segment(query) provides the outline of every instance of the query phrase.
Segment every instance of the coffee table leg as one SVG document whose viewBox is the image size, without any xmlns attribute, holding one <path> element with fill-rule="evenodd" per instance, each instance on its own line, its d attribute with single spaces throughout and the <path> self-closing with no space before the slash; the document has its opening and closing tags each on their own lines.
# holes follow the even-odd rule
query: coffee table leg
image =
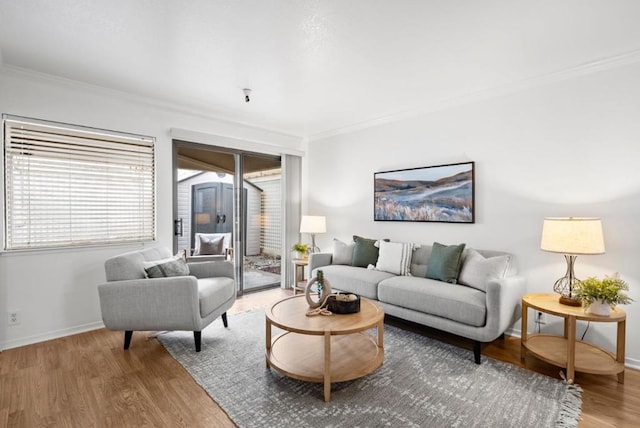
<svg viewBox="0 0 640 428">
<path fill-rule="evenodd" d="M 267 317 L 266 322 L 266 331 L 265 333 L 266 341 L 265 345 L 266 349 L 266 367 L 270 369 L 269 357 L 270 359 L 271 345 L 271 323 L 269 319 Z"/>
<path fill-rule="evenodd" d="M 378 323 L 377 328 L 378 342 L 378 346 L 379 348 L 383 348 L 384 346 L 384 337 L 383 324 L 383 320 L 382 320 Z"/>
<path fill-rule="evenodd" d="M 331 359 L 331 336 L 330 331 L 326 331 L 324 335 L 324 398 L 325 402 L 329 402 L 331 398 Z"/>
</svg>

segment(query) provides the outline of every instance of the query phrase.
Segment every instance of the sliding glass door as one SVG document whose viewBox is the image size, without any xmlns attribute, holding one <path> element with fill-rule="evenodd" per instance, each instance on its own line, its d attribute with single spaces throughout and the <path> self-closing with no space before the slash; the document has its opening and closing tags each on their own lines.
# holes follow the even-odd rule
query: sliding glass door
<svg viewBox="0 0 640 428">
<path fill-rule="evenodd" d="M 233 262 L 239 293 L 279 286 L 285 284 L 281 276 L 283 247 L 282 182 L 283 175 L 280 157 L 174 140 L 174 163 L 175 167 L 174 200 L 174 244 L 176 252 L 184 252 L 192 261 L 225 259 Z"/>
</svg>

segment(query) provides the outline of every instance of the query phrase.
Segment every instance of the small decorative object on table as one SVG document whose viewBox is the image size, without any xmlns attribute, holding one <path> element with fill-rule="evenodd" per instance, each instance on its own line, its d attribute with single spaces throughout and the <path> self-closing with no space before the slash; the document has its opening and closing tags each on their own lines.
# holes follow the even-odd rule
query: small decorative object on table
<svg viewBox="0 0 640 428">
<path fill-rule="evenodd" d="M 331 286 L 328 280 L 324 276 L 322 270 L 317 270 L 317 276 L 310 279 L 307 284 L 305 288 L 305 296 L 308 304 L 310 308 L 314 309 L 325 305 L 327 297 L 331 294 Z M 315 302 L 311 294 L 317 294 L 313 289 L 315 285 L 319 299 Z"/>
<path fill-rule="evenodd" d="M 360 311 L 360 297 L 355 294 L 333 294 L 328 297 L 327 304 L 327 309 L 331 312 L 337 314 L 349 314 L 356 313 Z"/>
<path fill-rule="evenodd" d="M 624 291 L 628 291 L 629 288 L 627 283 L 619 277 L 618 272 L 611 277 L 607 276 L 601 280 L 595 277 L 591 277 L 577 282 L 574 292 L 575 297 L 580 300 L 587 311 L 594 315 L 609 316 L 611 311 L 611 307 L 620 304 L 628 304 L 634 300 L 625 294 Z"/>
</svg>

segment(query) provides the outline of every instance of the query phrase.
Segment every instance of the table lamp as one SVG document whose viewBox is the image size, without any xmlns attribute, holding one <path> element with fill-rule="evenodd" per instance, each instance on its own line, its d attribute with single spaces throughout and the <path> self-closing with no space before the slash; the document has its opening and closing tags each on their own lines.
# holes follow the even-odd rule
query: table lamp
<svg viewBox="0 0 640 428">
<path fill-rule="evenodd" d="M 574 273 L 574 266 L 577 255 L 584 255 L 603 254 L 605 251 L 601 219 L 595 218 L 566 217 L 568 218 L 544 218 L 541 242 L 541 250 L 564 254 L 567 265 L 566 275 L 557 280 L 554 285 L 554 291 L 561 295 L 559 300 L 561 304 L 573 306 L 581 306 L 581 302 L 572 296 L 575 283 L 579 282 Z"/>
<path fill-rule="evenodd" d="M 319 233 L 326 233 L 326 218 L 323 216 L 302 216 L 300 227 L 300 233 L 307 233 L 311 234 L 312 243 L 311 245 L 310 252 L 319 252 L 319 248 L 315 245 L 315 235 Z"/>
</svg>

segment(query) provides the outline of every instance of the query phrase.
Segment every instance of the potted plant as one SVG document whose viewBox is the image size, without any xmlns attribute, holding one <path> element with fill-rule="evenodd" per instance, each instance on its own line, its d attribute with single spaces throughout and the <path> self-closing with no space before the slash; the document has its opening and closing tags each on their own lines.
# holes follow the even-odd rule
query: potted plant
<svg viewBox="0 0 640 428">
<path fill-rule="evenodd" d="M 296 258 L 301 259 L 305 259 L 309 249 L 307 244 L 297 243 L 295 243 L 292 248 L 292 251 L 296 252 L 297 254 Z"/>
<path fill-rule="evenodd" d="M 629 289 L 628 284 L 616 273 L 611 277 L 607 276 L 603 279 L 599 279 L 594 276 L 578 282 L 574 291 L 576 298 L 580 300 L 589 313 L 597 315 L 609 316 L 611 307 L 620 304 L 627 304 L 633 301 L 629 296 L 623 293 Z"/>
</svg>

